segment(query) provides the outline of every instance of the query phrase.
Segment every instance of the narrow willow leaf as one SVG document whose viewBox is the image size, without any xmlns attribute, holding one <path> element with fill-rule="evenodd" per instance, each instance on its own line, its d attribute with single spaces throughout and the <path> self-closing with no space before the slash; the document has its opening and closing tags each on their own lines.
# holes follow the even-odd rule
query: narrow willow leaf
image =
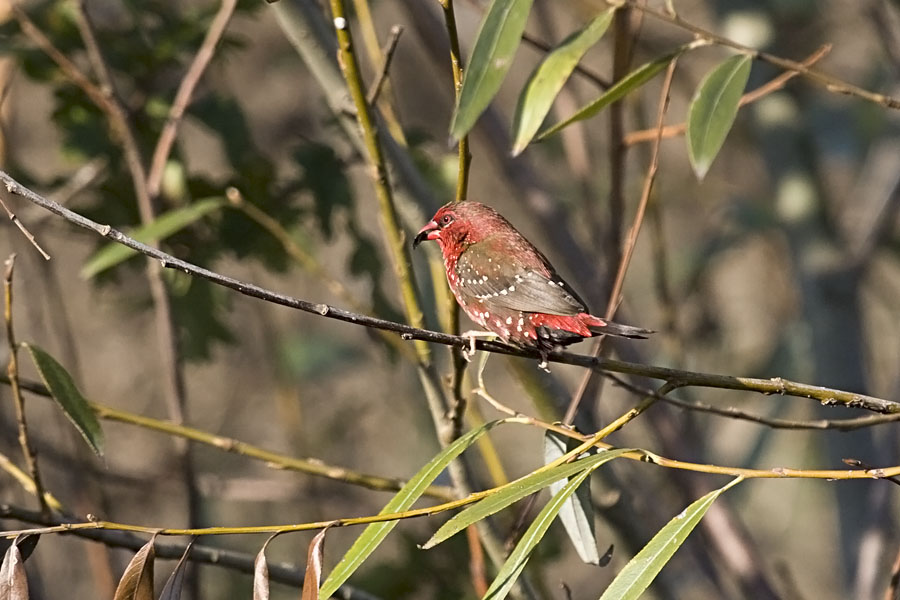
<svg viewBox="0 0 900 600">
<path fill-rule="evenodd" d="M 24 560 L 17 543 L 14 541 L 5 553 L 2 564 L 0 567 L 0 600 L 28 600 L 29 593 L 26 574 L 24 568 Z"/>
<path fill-rule="evenodd" d="M 154 600 L 153 582 L 155 553 L 154 548 L 155 534 L 135 555 L 127 566 L 115 592 L 114 600 Z"/>
<path fill-rule="evenodd" d="M 597 98 L 580 109 L 573 115 L 538 134 L 537 139 L 542 140 L 566 127 L 572 123 L 590 118 L 597 114 L 603 109 L 643 85 L 668 66 L 670 62 L 692 47 L 688 44 L 680 47 L 674 51 L 639 67 L 622 78 Z"/>
<path fill-rule="evenodd" d="M 185 578 L 187 559 L 193 544 L 193 539 L 187 546 L 182 556 L 167 581 L 159 597 L 159 600 L 180 600 Z"/>
<path fill-rule="evenodd" d="M 536 517 L 499 571 L 482 600 L 500 600 L 505 598 L 524 568 L 532 552 L 545 533 L 565 502 L 600 464 L 583 471 L 571 479 L 558 493 L 553 496 Z"/>
<path fill-rule="evenodd" d="M 515 157 L 525 149 L 543 122 L 554 100 L 585 53 L 602 38 L 608 28 L 615 10 L 611 8 L 594 17 L 584 28 L 574 33 L 561 42 L 532 73 L 519 98 L 512 126 L 514 140 L 512 153 Z"/>
<path fill-rule="evenodd" d="M 153 222 L 138 228 L 130 232 L 130 237 L 145 244 L 155 240 L 162 240 L 172 235 L 226 204 L 226 200 L 219 197 L 213 197 L 199 200 L 185 207 L 172 210 L 156 218 Z M 87 260 L 81 271 L 81 278 L 89 279 L 137 254 L 137 251 L 117 243 L 110 243 L 99 250 Z"/>
<path fill-rule="evenodd" d="M 502 420 L 490 422 L 465 434 L 444 449 L 427 464 L 411 479 L 403 487 L 382 510 L 379 514 L 388 514 L 407 510 L 448 465 L 460 454 L 488 431 L 502 422 Z M 335 567 L 321 587 L 319 595 L 320 600 L 327 600 L 353 573 L 377 547 L 396 525 L 396 521 L 369 524 Z"/>
<path fill-rule="evenodd" d="M 715 500 L 724 492 L 742 480 L 737 478 L 726 485 L 707 494 L 693 503 L 663 527 L 637 555 L 632 558 L 603 593 L 600 600 L 633 600 L 639 597 L 686 539 L 690 533 L 700 521 Z"/>
<path fill-rule="evenodd" d="M 268 544 L 280 533 L 276 533 L 268 538 L 257 555 L 254 564 L 253 593 L 253 600 L 269 600 L 269 576 L 265 554 Z"/>
<path fill-rule="evenodd" d="M 309 546 L 306 565 L 306 570 L 303 584 L 301 600 L 317 600 L 319 595 L 319 587 L 323 568 L 324 548 L 324 541 L 327 528 L 325 528 L 314 537 Z"/>
<path fill-rule="evenodd" d="M 444 541 L 470 525 L 497 512 L 519 500 L 548 486 L 556 481 L 599 466 L 629 451 L 627 448 L 601 452 L 596 455 L 563 464 L 548 470 L 535 472 L 508 484 L 495 493 L 470 506 L 449 520 L 423 545 L 423 549 L 428 549 Z"/>
<path fill-rule="evenodd" d="M 36 368 L 42 380 L 50 392 L 52 397 L 75 426 L 97 455 L 102 456 L 104 439 L 102 430 L 94 412 L 87 401 L 78 390 L 72 378 L 64 368 L 51 356 L 39 347 L 32 344 L 23 344 L 29 353 Z"/>
<path fill-rule="evenodd" d="M 482 23 L 478 32 L 468 67 L 465 71 L 458 104 L 454 113 L 451 124 L 451 134 L 454 139 L 462 138 L 474 125 L 477 119 L 488 106 L 498 90 L 510 66 L 521 39 L 532 4 L 533 0 L 493 0 Z"/>
<path fill-rule="evenodd" d="M 739 102 L 748 80 L 751 68 L 752 58 L 746 55 L 736 55 L 724 61 L 705 76 L 698 88 L 691 102 L 688 113 L 685 138 L 687 143 L 689 158 L 697 178 L 702 180 L 712 164 L 735 120 L 739 106 Z"/>
<path fill-rule="evenodd" d="M 586 563 L 600 565 L 600 556 L 596 540 L 593 506 L 591 499 L 590 486 L 582 486 L 565 502 L 559 513 L 559 517 L 581 560 Z M 546 431 L 544 438 L 544 458 L 545 464 L 549 464 L 563 455 L 574 447 L 575 441 L 551 431 Z M 557 494 L 565 484 L 565 479 L 554 483 L 549 486 L 551 494 Z"/>
</svg>

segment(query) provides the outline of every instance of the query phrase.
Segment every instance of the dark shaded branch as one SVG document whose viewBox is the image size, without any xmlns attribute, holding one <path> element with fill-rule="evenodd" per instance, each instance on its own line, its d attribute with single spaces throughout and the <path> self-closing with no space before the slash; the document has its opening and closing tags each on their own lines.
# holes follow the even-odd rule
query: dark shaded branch
<svg viewBox="0 0 900 600">
<path fill-rule="evenodd" d="M 255 555 L 221 548 L 207 546 L 195 543 L 188 558 L 192 562 L 213 565 L 252 575 L 254 571 Z M 145 539 L 127 532 L 95 529 L 97 530 L 73 530 L 69 535 L 96 541 L 110 547 L 127 548 L 137 551 L 146 543 Z M 276 563 L 268 562 L 269 580 L 297 588 L 301 587 L 305 573 L 302 567 L 285 563 Z M 5 504 L 0 506 L 0 518 L 18 520 L 24 522 L 49 526 L 60 525 L 70 521 L 42 517 L 40 513 L 23 509 L 15 506 Z M 183 554 L 187 544 L 165 543 L 157 541 L 154 547 L 157 558 L 179 560 Z M 344 585 L 335 593 L 335 597 L 347 600 L 378 600 L 376 597 L 351 586 Z"/>
</svg>

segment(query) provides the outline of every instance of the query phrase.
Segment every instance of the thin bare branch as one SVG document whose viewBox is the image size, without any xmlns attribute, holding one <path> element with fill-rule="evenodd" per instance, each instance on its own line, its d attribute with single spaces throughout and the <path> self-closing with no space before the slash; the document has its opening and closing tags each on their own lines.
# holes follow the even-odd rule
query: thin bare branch
<svg viewBox="0 0 900 600">
<path fill-rule="evenodd" d="M 162 266 L 179 270 L 190 275 L 202 278 L 245 295 L 269 302 L 357 325 L 396 332 L 404 339 L 417 340 L 466 348 L 471 342 L 470 338 L 417 328 L 412 326 L 356 313 L 322 303 L 315 303 L 276 292 L 205 269 L 135 240 L 108 225 L 102 225 L 38 194 L 23 186 L 1 169 L 0 178 L 9 192 L 18 195 L 80 227 L 90 230 L 159 261 Z M 796 382 L 777 377 L 769 379 L 743 377 L 696 372 L 588 356 L 556 351 L 547 356 L 548 361 L 604 371 L 647 377 L 677 384 L 681 387 L 706 387 L 808 398 L 829 406 L 838 405 L 865 409 L 885 414 L 900 413 L 900 403 L 867 395 Z M 476 349 L 537 360 L 541 357 L 536 351 L 521 349 L 495 342 L 476 340 Z"/>
<path fill-rule="evenodd" d="M 402 25 L 396 24 L 391 29 L 389 37 L 382 52 L 382 61 L 376 78 L 372 83 L 366 96 L 367 104 L 374 105 L 377 101 L 383 85 L 387 78 L 395 51 L 403 30 Z"/>
<path fill-rule="evenodd" d="M 184 114 L 191 101 L 195 89 L 207 68 L 234 12 L 237 0 L 222 0 L 220 7 L 213 19 L 203 41 L 192 62 L 181 81 L 154 150 L 147 177 L 148 193 L 152 199 L 158 196 L 165 165 L 177 135 L 177 131 Z"/>
<path fill-rule="evenodd" d="M 50 260 L 51 256 L 39 245 L 35 238 L 31 233 L 19 219 L 15 213 L 9 209 L 5 202 L 0 197 L 0 204 L 7 214 L 8 217 L 23 234 L 28 241 L 35 247 L 45 260 Z"/>
</svg>

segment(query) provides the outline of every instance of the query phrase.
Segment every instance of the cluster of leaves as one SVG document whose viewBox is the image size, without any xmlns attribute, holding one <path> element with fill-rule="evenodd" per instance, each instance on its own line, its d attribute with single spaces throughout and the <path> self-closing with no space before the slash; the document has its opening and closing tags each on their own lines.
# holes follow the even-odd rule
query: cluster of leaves
<svg viewBox="0 0 900 600">
<path fill-rule="evenodd" d="M 519 96 L 512 124 L 513 154 L 518 155 L 533 141 L 540 141 L 573 123 L 594 117 L 605 108 L 641 87 L 683 54 L 706 44 L 694 42 L 680 46 L 667 53 L 636 68 L 570 116 L 553 125 L 541 129 L 554 100 L 586 52 L 600 40 L 609 27 L 616 9 L 611 8 L 600 13 L 557 45 L 532 72 Z M 457 140 L 467 133 L 495 96 L 512 64 L 515 53 L 521 41 L 533 0 L 493 0 L 481 24 L 451 125 L 451 133 Z M 689 158 L 698 178 L 704 178 L 736 118 L 739 100 L 750 75 L 751 56 L 739 55 L 728 59 L 711 71 L 700 84 L 689 107 L 686 138 Z"/>
<path fill-rule="evenodd" d="M 252 259 L 279 273 L 290 267 L 288 256 L 278 239 L 225 200 L 225 189 L 236 188 L 242 197 L 307 245 L 345 234 L 354 246 L 348 263 L 351 274 L 370 280 L 373 311 L 388 318 L 396 314 L 381 287 L 382 263 L 373 241 L 354 223 L 354 199 L 346 174 L 346 165 L 330 146 L 299 138 L 286 166 L 267 156 L 254 139 L 244 110 L 234 97 L 215 89 L 201 89 L 188 109 L 187 117 L 205 128 L 221 145 L 226 176 L 218 178 L 187 172 L 188 158 L 177 144 L 164 174 L 157 220 L 141 228 L 132 179 L 117 141 L 111 136 L 108 116 L 60 72 L 54 61 L 31 45 L 12 20 L 0 34 L 11 40 L 6 51 L 15 55 L 29 78 L 52 89 L 55 102 L 52 118 L 62 137 L 64 156 L 76 163 L 100 159 L 106 166 L 95 185 L 94 203 L 80 210 L 95 220 L 131 231 L 138 240 L 155 240 L 177 250 L 176 254 L 196 263 L 210 265 L 223 258 Z M 155 1 L 143 3 L 124 3 L 120 9 L 129 12 L 122 20 L 133 22 L 136 35 L 126 34 L 104 21 L 96 24 L 98 43 L 104 50 L 121 98 L 125 101 L 142 156 L 148 157 L 154 150 L 181 76 L 208 29 L 215 7 L 189 8 L 176 3 Z M 183 355 L 189 359 L 207 359 L 214 343 L 232 340 L 227 322 L 228 296 L 208 283 L 184 278 L 169 280 Z M 55 0 L 32 7 L 29 15 L 64 55 L 74 57 L 85 53 L 69 1 Z M 103 248 L 86 263 L 82 275 L 103 282 L 112 280 L 121 268 L 139 268 L 143 261 L 124 261 L 135 254 L 124 248 Z M 240 38 L 227 33 L 215 57 L 219 61 L 244 45 Z M 34 177 L 12 156 L 11 171 L 25 183 L 34 183 Z M 259 2 L 241 1 L 236 10 L 245 14 L 259 9 Z M 51 186 L 64 183 L 59 180 L 42 183 Z"/>
</svg>

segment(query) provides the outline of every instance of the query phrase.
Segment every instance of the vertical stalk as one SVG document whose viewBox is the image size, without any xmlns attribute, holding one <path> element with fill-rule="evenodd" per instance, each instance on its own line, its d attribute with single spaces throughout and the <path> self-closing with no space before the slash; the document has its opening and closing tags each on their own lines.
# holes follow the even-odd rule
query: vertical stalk
<svg viewBox="0 0 900 600">
<path fill-rule="evenodd" d="M 380 209 L 380 215 L 392 262 L 401 290 L 406 317 L 409 324 L 415 327 L 424 327 L 424 322 L 405 236 L 400 227 L 383 153 L 371 108 L 367 102 L 343 0 L 330 0 L 335 29 L 339 46 L 338 54 L 340 66 L 349 89 L 357 114 L 357 120 L 361 130 L 369 161 L 376 194 Z M 420 363 L 426 367 L 431 365 L 430 349 L 424 341 L 418 340 L 414 342 Z"/>
<path fill-rule="evenodd" d="M 14 402 L 18 431 L 18 440 L 22 449 L 27 469 L 34 484 L 35 492 L 40 504 L 41 511 L 44 516 L 50 516 L 50 509 L 46 500 L 36 456 L 28 436 L 28 430 L 24 407 L 24 401 L 19 384 L 18 369 L 18 345 L 14 333 L 12 313 L 13 291 L 12 287 L 14 266 L 16 254 L 11 254 L 5 262 L 4 287 L 4 316 L 6 331 L 9 347 L 9 360 L 7 370 Z"/>
</svg>

